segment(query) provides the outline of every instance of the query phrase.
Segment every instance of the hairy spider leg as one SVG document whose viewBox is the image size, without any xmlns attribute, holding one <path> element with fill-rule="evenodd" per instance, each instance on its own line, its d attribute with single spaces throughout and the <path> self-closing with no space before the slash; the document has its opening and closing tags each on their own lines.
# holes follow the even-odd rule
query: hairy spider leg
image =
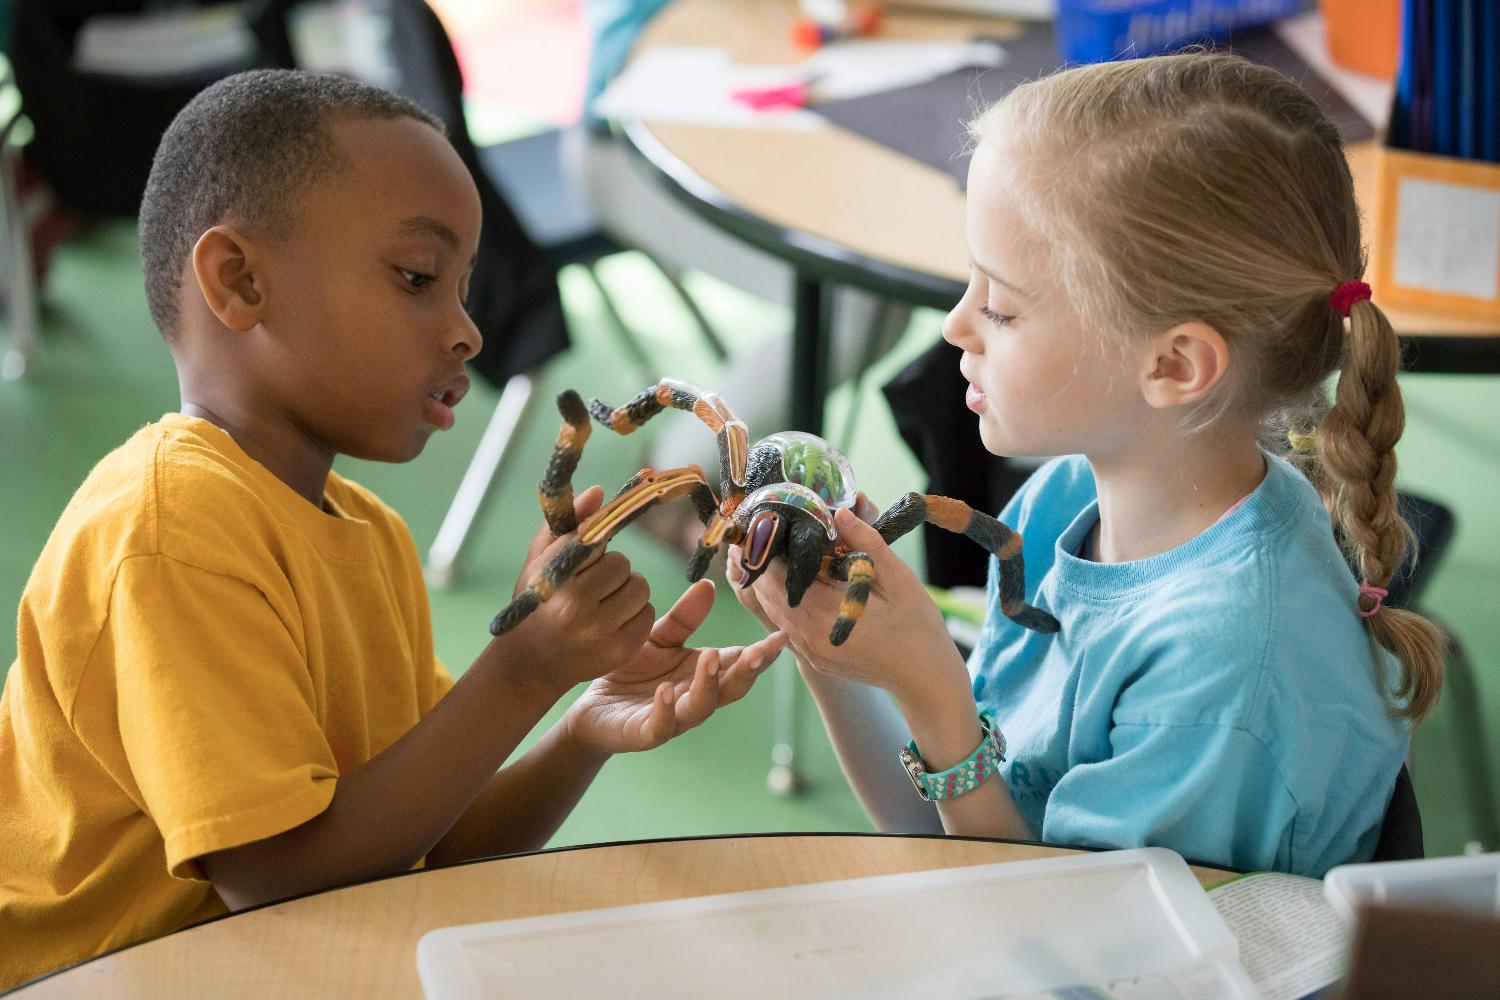
<svg viewBox="0 0 1500 1000">
<path fill-rule="evenodd" d="M 499 636 L 514 628 L 552 596 L 593 552 L 606 546 L 612 537 L 652 505 L 686 494 L 691 498 L 701 514 L 712 516 L 716 506 L 712 492 L 699 466 L 688 466 L 657 472 L 647 469 L 633 477 L 630 484 L 600 509 L 577 526 L 577 534 L 529 581 L 525 589 L 495 617 L 490 626 L 491 635 Z"/>
<path fill-rule="evenodd" d="M 876 520 L 874 526 L 888 544 L 924 522 L 929 522 L 947 531 L 963 534 L 997 557 L 999 568 L 999 594 L 1002 613 L 1025 628 L 1044 633 L 1058 632 L 1059 624 L 1052 615 L 1025 602 L 1025 578 L 1021 536 L 995 518 L 974 510 L 961 501 L 949 497 L 906 493 Z"/>
<path fill-rule="evenodd" d="M 548 599 L 598 547 L 583 544 L 573 537 L 529 582 L 525 589 L 495 616 L 490 625 L 490 633 L 495 636 L 503 635 L 518 625 Z"/>
<path fill-rule="evenodd" d="M 574 504 L 572 479 L 584 446 L 592 431 L 587 409 L 577 391 L 567 389 L 558 394 L 557 402 L 563 421 L 552 455 L 538 489 L 541 507 L 550 531 L 559 537 L 575 530 L 578 525 Z"/>
<path fill-rule="evenodd" d="M 834 580 L 847 581 L 849 585 L 840 604 L 837 617 L 830 633 L 829 640 L 831 645 L 838 646 L 844 643 L 865 610 L 870 590 L 875 579 L 874 565 L 867 553 L 857 551 L 825 558 L 822 570 L 823 574 Z"/>
<path fill-rule="evenodd" d="M 598 421 L 621 435 L 631 434 L 652 417 L 668 408 L 690 412 L 716 434 L 720 460 L 720 482 L 724 495 L 720 508 L 726 516 L 732 514 L 743 498 L 749 447 L 747 426 L 734 413 L 717 393 L 683 380 L 664 378 L 656 385 L 642 392 L 625 404 L 615 408 L 596 398 L 590 401 L 589 410 Z"/>
</svg>

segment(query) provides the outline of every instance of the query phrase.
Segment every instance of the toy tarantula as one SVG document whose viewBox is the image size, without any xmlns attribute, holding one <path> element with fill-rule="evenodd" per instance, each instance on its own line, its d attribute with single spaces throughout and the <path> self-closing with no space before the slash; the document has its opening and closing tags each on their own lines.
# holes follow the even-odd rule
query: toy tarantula
<svg viewBox="0 0 1500 1000">
<path fill-rule="evenodd" d="M 498 636 L 515 627 L 552 595 L 586 558 L 652 505 L 686 494 L 706 526 L 690 563 L 689 580 L 702 578 L 715 551 L 726 542 L 742 546 L 743 587 L 752 584 L 778 555 L 787 559 L 787 603 L 794 608 L 818 576 L 849 583 L 830 634 L 831 645 L 842 645 L 863 613 L 875 572 L 869 556 L 838 543 L 833 511 L 856 503 L 855 481 L 848 460 L 820 437 L 798 432 L 778 432 L 747 448 L 748 430 L 716 393 L 669 377 L 617 409 L 595 399 L 586 408 L 576 391 L 564 390 L 557 398 L 564 422 L 539 492 L 542 510 L 553 534 L 578 533 L 493 620 L 489 631 Z M 631 478 L 609 502 L 579 525 L 574 511 L 572 477 L 591 430 L 588 413 L 619 434 L 630 434 L 667 407 L 691 412 L 717 434 L 724 499 L 717 500 L 701 468 L 695 465 L 661 471 L 645 469 Z M 968 537 L 999 558 L 1001 611 L 1022 626 L 1041 632 L 1057 632 L 1059 625 L 1051 615 L 1025 603 L 1021 537 L 1005 525 L 955 499 L 908 492 L 873 523 L 888 544 L 925 521 Z"/>
</svg>

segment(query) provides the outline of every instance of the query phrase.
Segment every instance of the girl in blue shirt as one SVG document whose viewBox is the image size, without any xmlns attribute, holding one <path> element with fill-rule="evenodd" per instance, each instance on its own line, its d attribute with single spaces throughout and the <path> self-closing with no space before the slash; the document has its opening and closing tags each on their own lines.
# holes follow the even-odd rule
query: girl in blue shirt
<svg viewBox="0 0 1500 1000">
<path fill-rule="evenodd" d="M 986 449 L 1003 456 L 1071 456 L 1045 464 L 1000 516 L 1023 535 L 1028 601 L 1059 619 L 1058 633 L 1029 632 L 999 613 L 992 560 L 988 619 L 967 670 L 919 580 L 856 515 L 838 512 L 843 542 L 872 555 L 877 577 L 866 614 L 842 647 L 826 641 L 842 592 L 820 583 L 790 610 L 779 566 L 739 594 L 768 624 L 787 632 L 853 788 L 880 829 L 929 830 L 1106 847 L 1162 845 L 1208 863 L 1320 875 L 1334 864 L 1370 858 L 1413 724 L 1435 704 L 1443 668 L 1438 635 L 1429 622 L 1381 602 L 1409 542 L 1396 508 L 1394 447 L 1403 427 L 1398 340 L 1364 284 L 1359 215 L 1339 134 L 1310 97 L 1280 73 L 1229 55 L 1198 53 L 1080 67 L 1019 87 L 977 120 L 966 211 L 972 282 L 944 323 L 943 337 L 964 350 L 961 366 Z M 1009 739 L 1008 758 L 997 770 L 982 738 L 981 711 Z M 1333 407 L 1321 403 L 1324 381 L 1340 370 Z M 1280 447 L 1264 446 L 1268 426 L 1279 427 Z M 896 758 L 910 737 L 909 765 Z"/>
</svg>

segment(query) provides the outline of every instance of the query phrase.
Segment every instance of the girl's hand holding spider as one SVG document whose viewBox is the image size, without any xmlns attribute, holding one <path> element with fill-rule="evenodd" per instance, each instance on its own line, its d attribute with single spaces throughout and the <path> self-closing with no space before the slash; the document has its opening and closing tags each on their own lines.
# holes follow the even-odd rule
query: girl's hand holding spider
<svg viewBox="0 0 1500 1000">
<path fill-rule="evenodd" d="M 908 719 L 952 714 L 959 705 L 973 713 L 973 701 L 966 669 L 939 612 L 914 572 L 890 549 L 877 530 L 850 510 L 840 509 L 835 517 L 841 545 L 869 554 L 876 572 L 866 609 L 846 642 L 836 647 L 829 642 L 828 623 L 837 615 L 844 587 L 821 579 L 811 586 L 796 609 L 787 606 L 785 570 L 778 560 L 746 591 L 739 591 L 741 602 L 769 627 L 783 630 L 800 658 L 817 673 L 840 677 L 890 691 Z M 731 584 L 739 580 L 737 553 L 730 553 L 728 574 Z"/>
</svg>

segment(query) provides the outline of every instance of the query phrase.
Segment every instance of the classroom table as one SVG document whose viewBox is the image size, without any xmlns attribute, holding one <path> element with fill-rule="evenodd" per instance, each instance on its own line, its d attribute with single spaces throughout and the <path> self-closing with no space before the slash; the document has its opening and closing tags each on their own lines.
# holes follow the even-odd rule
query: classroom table
<svg viewBox="0 0 1500 1000">
<path fill-rule="evenodd" d="M 82 963 L 6 995 L 9 1000 L 56 998 L 295 998 L 300 997 L 421 998 L 415 959 L 417 940 L 428 931 L 449 926 L 704 895 L 953 867 L 1054 857 L 1081 852 L 1052 846 L 981 839 L 867 834 L 767 834 L 752 836 L 675 839 L 557 849 L 409 873 L 256 908 L 208 922 Z M 1194 866 L 1193 873 L 1206 889 L 1234 877 L 1230 871 Z"/>
<path fill-rule="evenodd" d="M 675 196 L 712 223 L 791 264 L 795 273 L 791 429 L 820 433 L 828 385 L 827 283 L 856 286 L 903 303 L 947 310 L 960 299 L 969 271 L 963 224 L 964 195 L 949 175 L 850 131 L 832 125 L 817 131 L 758 130 L 636 120 L 621 123 L 623 132 L 649 171 Z M 736 64 L 796 63 L 804 56 L 789 40 L 789 27 L 800 15 L 796 0 L 675 0 L 649 23 L 636 45 L 636 55 L 654 45 L 699 45 L 725 47 Z M 1500 324 L 1389 310 L 1387 315 L 1404 339 L 1409 371 L 1500 374 Z M 891 4 L 882 37 L 948 41 L 1005 36 L 1004 21 L 921 9 L 907 4 Z M 1370 205 L 1375 184 L 1373 141 L 1350 146 L 1349 159 L 1361 204 Z"/>
</svg>

